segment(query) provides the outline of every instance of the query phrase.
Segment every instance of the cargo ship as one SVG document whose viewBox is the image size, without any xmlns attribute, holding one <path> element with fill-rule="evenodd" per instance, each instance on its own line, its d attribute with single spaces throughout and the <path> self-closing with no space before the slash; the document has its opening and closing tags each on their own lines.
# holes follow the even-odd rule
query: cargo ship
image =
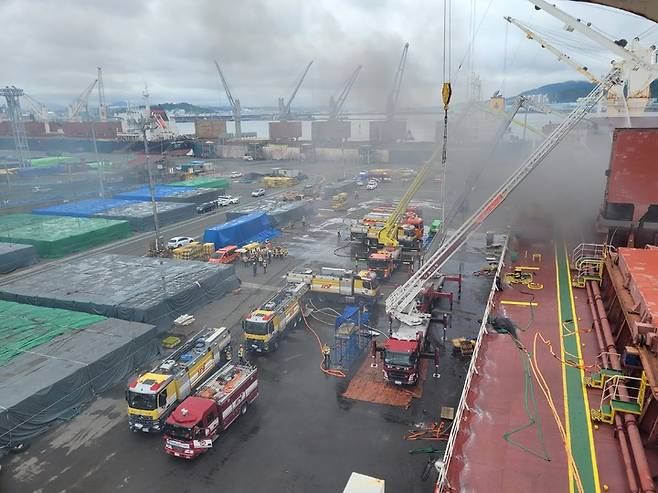
<svg viewBox="0 0 658 493">
<path fill-rule="evenodd" d="M 144 113 L 144 108 L 128 108 L 125 112 L 118 114 L 116 120 L 102 122 L 50 121 L 25 121 L 24 124 L 29 150 L 50 153 L 94 152 L 96 147 L 99 153 L 124 152 L 139 152 L 144 150 L 143 137 L 139 125 L 140 118 Z M 164 110 L 158 107 L 150 108 L 152 121 L 156 123 L 147 133 L 150 153 L 162 153 L 175 149 L 192 149 L 194 140 L 178 134 L 174 121 L 170 119 Z M 10 121 L 0 121 L 0 149 L 14 150 L 15 145 Z"/>
<path fill-rule="evenodd" d="M 658 144 L 658 128 L 637 129 L 627 128 L 614 130 L 605 194 L 598 218 L 591 217 L 592 233 L 586 243 L 558 230 L 560 225 L 547 216 L 525 214 L 510 234 L 502 270 L 498 273 L 484 315 L 443 459 L 436 464 L 439 472 L 435 493 L 483 491 L 655 492 L 658 469 L 658 217 L 658 169 L 654 163 Z"/>
</svg>

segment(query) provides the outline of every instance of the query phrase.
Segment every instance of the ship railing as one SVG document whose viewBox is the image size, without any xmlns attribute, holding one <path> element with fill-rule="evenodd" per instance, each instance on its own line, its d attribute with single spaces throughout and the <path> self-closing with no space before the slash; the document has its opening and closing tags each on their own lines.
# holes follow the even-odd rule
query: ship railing
<svg viewBox="0 0 658 493">
<path fill-rule="evenodd" d="M 508 244 L 509 235 L 506 235 L 502 250 L 483 315 L 482 320 L 465 379 L 464 384 L 449 436 L 446 443 L 446 447 L 443 458 L 440 462 L 439 473 L 435 489 L 435 493 L 442 493 L 446 487 L 450 487 L 447 477 L 450 464 L 453 459 L 453 452 L 457 436 L 460 431 L 460 427 L 464 412 L 470 410 L 467 403 L 467 399 L 470 391 L 471 382 L 474 375 L 478 374 L 477 365 L 477 361 L 484 337 L 487 333 L 487 325 L 490 313 L 494 306 L 493 299 L 497 290 L 497 280 L 500 276 L 503 266 Z"/>
</svg>

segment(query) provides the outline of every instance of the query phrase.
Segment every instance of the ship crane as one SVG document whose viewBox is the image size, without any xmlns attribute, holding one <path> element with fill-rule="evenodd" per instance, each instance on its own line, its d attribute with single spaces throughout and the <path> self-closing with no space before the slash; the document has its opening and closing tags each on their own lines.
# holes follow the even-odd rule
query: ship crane
<svg viewBox="0 0 658 493">
<path fill-rule="evenodd" d="M 612 40 L 591 28 L 591 23 L 585 23 L 562 11 L 544 0 L 529 0 L 538 10 L 543 10 L 565 24 L 565 29 L 570 32 L 577 31 L 622 59 L 612 62 L 615 66 L 623 68 L 622 77 L 623 83 L 614 88 L 608 95 L 608 114 L 615 112 L 625 114 L 643 113 L 648 104 L 650 97 L 650 84 L 658 75 L 658 66 L 656 62 L 656 46 L 647 47 L 641 44 L 639 38 L 634 38 L 630 44 L 630 49 L 625 49 L 626 42 Z M 626 103 L 620 103 L 625 99 Z"/>
<path fill-rule="evenodd" d="M 591 73 L 588 68 L 579 64 L 568 55 L 562 52 L 553 46 L 547 41 L 532 31 L 518 20 L 508 16 L 509 17 L 504 17 L 505 20 L 514 25 L 524 32 L 527 38 L 535 41 L 554 55 L 555 55 L 558 61 L 563 61 L 579 72 L 593 83 L 597 84 L 600 82 L 598 78 Z"/>
<path fill-rule="evenodd" d="M 329 119 L 334 121 L 340 117 L 343 107 L 355 83 L 362 68 L 360 64 L 351 75 L 341 92 L 337 98 L 331 97 L 329 105 L 330 110 Z"/>
<path fill-rule="evenodd" d="M 284 98 L 279 98 L 279 120 L 284 121 L 291 117 L 291 105 L 295 98 L 297 93 L 303 82 L 310 68 L 313 63 L 312 59 L 307 65 L 295 87 L 287 103 L 284 103 Z"/>
<path fill-rule="evenodd" d="M 405 43 L 394 79 L 393 86 L 389 94 L 386 107 L 386 113 L 387 119 L 391 120 L 394 118 L 399 98 L 402 81 L 405 69 L 407 56 L 409 47 L 409 43 Z"/>
<path fill-rule="evenodd" d="M 89 97 L 90 95 L 99 80 L 95 79 L 81 94 L 68 108 L 69 114 L 69 119 L 72 120 L 76 119 L 83 107 L 87 108 Z"/>
<path fill-rule="evenodd" d="M 216 60 L 214 62 L 216 67 L 224 89 L 229 103 L 231 107 L 232 112 L 235 124 L 235 137 L 239 139 L 242 137 L 241 124 L 241 108 L 239 99 L 234 99 L 232 95 L 228 84 L 221 70 L 220 66 Z"/>
<path fill-rule="evenodd" d="M 48 121 L 48 111 L 47 106 L 24 92 L 23 97 L 29 104 L 33 110 L 36 118 L 41 121 L 46 122 Z"/>
<path fill-rule="evenodd" d="M 386 312 L 391 316 L 409 325 L 421 325 L 428 315 L 422 314 L 417 310 L 415 300 L 429 279 L 433 277 L 451 257 L 468 239 L 471 235 L 497 208 L 507 197 L 548 155 L 569 132 L 613 86 L 620 83 L 622 68 L 615 66 L 610 72 L 553 131 L 535 150 L 528 158 L 472 216 L 462 224 L 452 236 L 445 241 L 405 283 L 394 290 L 386 300 Z"/>
</svg>

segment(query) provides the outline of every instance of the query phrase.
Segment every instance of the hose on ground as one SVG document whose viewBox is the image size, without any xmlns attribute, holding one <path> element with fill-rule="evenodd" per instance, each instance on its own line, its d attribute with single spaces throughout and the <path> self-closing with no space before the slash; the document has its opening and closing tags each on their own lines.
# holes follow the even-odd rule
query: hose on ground
<svg viewBox="0 0 658 493">
<path fill-rule="evenodd" d="M 304 314 L 303 309 L 301 312 L 305 327 L 314 335 L 318 343 L 320 351 L 322 358 L 320 366 L 321 371 L 327 375 L 339 378 L 346 378 L 346 374 L 339 370 L 328 369 L 324 367 L 324 355 L 322 351 L 322 342 L 316 331 L 308 324 L 305 314 Z"/>
</svg>

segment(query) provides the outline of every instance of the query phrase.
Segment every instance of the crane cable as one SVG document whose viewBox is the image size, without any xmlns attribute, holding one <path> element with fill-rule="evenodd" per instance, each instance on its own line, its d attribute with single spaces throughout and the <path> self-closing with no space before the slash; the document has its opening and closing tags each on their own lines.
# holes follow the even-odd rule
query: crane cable
<svg viewBox="0 0 658 493">
<path fill-rule="evenodd" d="M 451 66 L 451 0 L 444 0 L 443 19 L 443 77 L 442 96 L 444 111 L 443 145 L 442 152 L 441 169 L 442 175 L 441 179 L 442 221 L 443 226 L 445 223 L 445 181 L 447 157 L 448 129 L 448 109 L 452 94 L 452 89 L 450 80 Z"/>
</svg>

